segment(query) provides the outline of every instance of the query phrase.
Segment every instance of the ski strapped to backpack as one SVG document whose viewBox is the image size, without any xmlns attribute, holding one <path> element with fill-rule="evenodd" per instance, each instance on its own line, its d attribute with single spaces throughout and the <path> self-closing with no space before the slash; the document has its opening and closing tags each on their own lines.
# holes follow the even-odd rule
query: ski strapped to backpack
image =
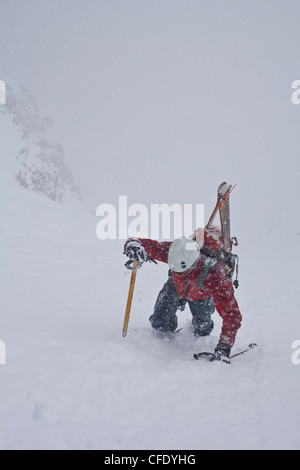
<svg viewBox="0 0 300 470">
<path fill-rule="evenodd" d="M 235 272 L 237 276 L 233 282 L 234 287 L 238 289 L 239 283 L 238 279 L 239 265 L 239 257 L 235 254 L 232 253 L 232 246 L 238 246 L 238 242 L 236 237 L 230 237 L 230 213 L 229 196 L 235 187 L 223 182 L 218 188 L 217 202 L 213 212 L 204 230 L 204 245 L 201 249 L 201 253 L 206 256 L 222 263 L 224 267 L 227 276 L 232 281 Z M 221 226 L 221 231 L 216 227 L 213 226 L 214 219 L 219 211 Z M 195 240 L 197 238 L 197 229 L 194 235 Z"/>
</svg>

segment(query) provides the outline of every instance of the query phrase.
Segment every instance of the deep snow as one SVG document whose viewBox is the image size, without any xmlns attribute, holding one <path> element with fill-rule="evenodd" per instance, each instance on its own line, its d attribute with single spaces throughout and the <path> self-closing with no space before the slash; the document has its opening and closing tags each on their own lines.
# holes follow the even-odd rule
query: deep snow
<svg viewBox="0 0 300 470">
<path fill-rule="evenodd" d="M 6 342 L 8 364 L 0 366 L 1 385 L 0 398 L 0 449 L 279 449 L 300 448 L 300 406 L 299 401 L 300 367 L 292 364 L 292 342 L 299 338 L 299 299 L 296 287 L 288 293 L 285 287 L 271 298 L 265 295 L 263 282 L 248 270 L 249 283 L 236 293 L 244 319 L 233 352 L 238 351 L 252 341 L 258 342 L 258 348 L 232 361 L 231 365 L 198 362 L 193 359 L 193 353 L 212 349 L 217 342 L 221 324 L 218 315 L 214 314 L 216 326 L 211 338 L 195 339 L 192 334 L 190 312 L 179 313 L 181 331 L 174 341 L 160 339 L 152 333 L 148 318 L 152 311 L 156 296 L 167 276 L 167 266 L 144 265 L 138 272 L 128 336 L 123 338 L 121 332 L 130 276 L 125 267 L 121 241 L 101 241 L 96 238 L 97 219 L 81 208 L 77 210 L 57 204 L 8 182 L 1 185 L 1 233 L 0 256 L 1 295 L 0 339 Z M 296 267 L 291 276 L 298 276 Z M 255 285 L 255 296 L 250 290 Z M 273 279 L 264 279 L 268 285 Z"/>
<path fill-rule="evenodd" d="M 82 205 L 64 206 L 19 187 L 13 176 L 18 164 L 14 158 L 20 150 L 20 135 L 5 115 L 0 113 L 1 140 L 0 183 L 1 230 L 0 235 L 0 340 L 6 343 L 6 365 L 0 365 L 0 449 L 294 449 L 300 448 L 300 405 L 299 401 L 300 367 L 292 363 L 292 342 L 300 339 L 299 316 L 299 205 L 297 201 L 300 164 L 290 156 L 290 165 L 274 163 L 271 182 L 267 162 L 261 163 L 258 155 L 251 180 L 241 171 L 237 186 L 231 198 L 233 234 L 238 236 L 240 243 L 237 251 L 240 256 L 240 288 L 235 292 L 244 319 L 232 353 L 242 350 L 251 342 L 256 342 L 259 348 L 233 360 L 231 365 L 194 361 L 193 354 L 202 350 L 213 350 L 218 340 L 221 324 L 218 314 L 214 314 L 215 330 L 209 338 L 195 340 L 191 327 L 191 316 L 188 310 L 178 314 L 180 331 L 174 341 L 162 339 L 152 333 L 148 318 L 152 313 L 157 294 L 167 277 L 167 265 L 146 264 L 138 271 L 128 335 L 124 339 L 121 334 L 130 276 L 124 266 L 123 241 L 99 241 L 96 236 L 97 217 Z M 217 186 L 212 178 L 210 185 L 213 201 Z M 199 186 L 199 204 L 207 197 Z M 213 207 L 205 207 L 206 219 Z"/>
</svg>

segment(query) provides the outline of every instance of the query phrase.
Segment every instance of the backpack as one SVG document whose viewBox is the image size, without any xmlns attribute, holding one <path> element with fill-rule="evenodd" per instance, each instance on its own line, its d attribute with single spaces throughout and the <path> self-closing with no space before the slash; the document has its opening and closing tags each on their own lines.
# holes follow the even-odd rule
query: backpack
<svg viewBox="0 0 300 470">
<path fill-rule="evenodd" d="M 193 238 L 199 241 L 201 245 L 203 245 L 200 251 L 205 256 L 213 260 L 221 262 L 223 264 L 227 277 L 232 281 L 235 271 L 236 273 L 236 278 L 233 282 L 234 287 L 238 289 L 239 283 L 238 278 L 239 260 L 238 256 L 232 253 L 231 251 L 233 247 L 238 245 L 236 237 L 231 238 L 231 244 L 230 249 L 227 253 L 226 256 L 224 255 L 222 233 L 220 228 L 216 226 L 210 226 L 208 229 L 207 226 L 204 230 L 204 238 L 203 235 L 203 229 L 196 229 L 193 235 Z M 205 277 L 209 270 L 205 270 Z M 208 263 L 208 267 L 209 265 L 212 263 Z"/>
</svg>

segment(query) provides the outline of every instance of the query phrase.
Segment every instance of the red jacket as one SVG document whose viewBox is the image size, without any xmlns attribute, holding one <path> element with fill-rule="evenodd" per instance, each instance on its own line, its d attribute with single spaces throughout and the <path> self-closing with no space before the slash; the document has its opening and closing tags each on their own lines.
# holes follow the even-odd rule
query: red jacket
<svg viewBox="0 0 300 470">
<path fill-rule="evenodd" d="M 220 262 L 216 262 L 209 271 L 204 280 L 203 289 L 199 288 L 198 283 L 200 272 L 203 266 L 205 256 L 201 254 L 200 258 L 196 267 L 190 275 L 184 277 L 172 272 L 173 282 L 179 297 L 194 301 L 211 296 L 216 309 L 223 320 L 223 325 L 219 341 L 232 347 L 234 343 L 237 332 L 241 325 L 242 317 L 237 302 L 235 298 L 232 284 L 226 275 L 223 266 Z M 167 263 L 168 261 L 168 252 L 172 242 L 159 242 L 149 239 L 139 239 L 150 257 L 156 260 Z"/>
</svg>

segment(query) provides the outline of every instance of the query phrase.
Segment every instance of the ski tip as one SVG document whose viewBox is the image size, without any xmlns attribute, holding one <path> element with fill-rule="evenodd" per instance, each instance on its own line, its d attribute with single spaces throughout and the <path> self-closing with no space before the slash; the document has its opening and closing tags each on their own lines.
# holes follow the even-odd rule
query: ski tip
<svg viewBox="0 0 300 470">
<path fill-rule="evenodd" d="M 232 185 L 228 184 L 227 182 L 223 182 L 219 187 L 218 190 L 218 194 L 223 197 L 224 197 L 229 193 L 232 188 Z"/>
</svg>

